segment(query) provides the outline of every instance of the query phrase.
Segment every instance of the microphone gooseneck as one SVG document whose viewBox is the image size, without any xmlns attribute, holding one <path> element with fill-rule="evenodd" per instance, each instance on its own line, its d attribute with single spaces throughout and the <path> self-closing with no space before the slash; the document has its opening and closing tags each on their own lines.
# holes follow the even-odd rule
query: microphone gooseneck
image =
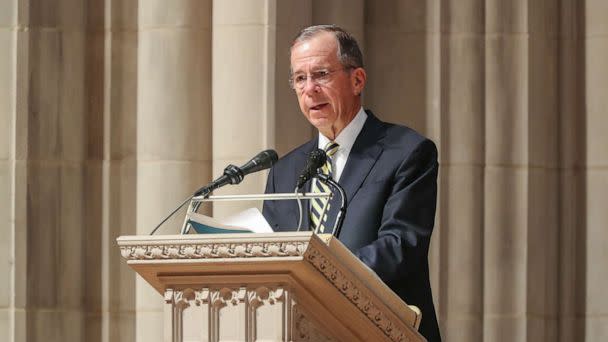
<svg viewBox="0 0 608 342">
<path fill-rule="evenodd" d="M 338 238 L 342 227 L 344 218 L 346 214 L 347 206 L 347 198 L 344 190 L 340 184 L 327 175 L 320 173 L 314 176 L 320 181 L 328 185 L 339 193 L 341 198 L 341 203 L 339 211 L 337 214 L 336 220 L 332 231 L 332 235 Z"/>
</svg>

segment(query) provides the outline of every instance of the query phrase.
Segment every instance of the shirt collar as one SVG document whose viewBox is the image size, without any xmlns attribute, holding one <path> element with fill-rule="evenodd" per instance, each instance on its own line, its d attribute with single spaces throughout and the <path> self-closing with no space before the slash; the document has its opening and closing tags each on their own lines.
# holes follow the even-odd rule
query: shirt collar
<svg viewBox="0 0 608 342">
<path fill-rule="evenodd" d="M 338 153 L 343 152 L 349 152 L 353 145 L 357 137 L 361 131 L 367 118 L 367 115 L 362 106 L 353 119 L 339 134 L 334 141 L 339 144 L 339 148 Z M 324 134 L 319 133 L 319 141 L 318 146 L 320 149 L 324 149 L 328 142 L 332 141 L 323 135 Z"/>
</svg>

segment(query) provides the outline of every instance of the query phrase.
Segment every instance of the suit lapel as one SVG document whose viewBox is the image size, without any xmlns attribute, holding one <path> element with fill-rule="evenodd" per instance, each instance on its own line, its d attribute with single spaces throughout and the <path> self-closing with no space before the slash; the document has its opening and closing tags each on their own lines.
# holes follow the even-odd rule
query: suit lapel
<svg viewBox="0 0 608 342">
<path fill-rule="evenodd" d="M 359 189 L 383 150 L 381 141 L 385 134 L 384 130 L 382 130 L 382 123 L 374 116 L 372 112 L 367 110 L 368 117 L 363 127 L 352 148 L 342 174 L 339 181 L 347 195 L 348 205 Z"/>
</svg>

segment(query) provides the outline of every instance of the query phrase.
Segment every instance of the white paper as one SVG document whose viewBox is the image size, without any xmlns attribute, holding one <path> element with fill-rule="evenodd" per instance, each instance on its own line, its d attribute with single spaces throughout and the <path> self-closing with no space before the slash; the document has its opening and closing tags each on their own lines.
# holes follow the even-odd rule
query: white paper
<svg viewBox="0 0 608 342">
<path fill-rule="evenodd" d="M 188 215 L 190 220 L 215 229 L 222 229 L 228 232 L 232 230 L 248 230 L 255 233 L 273 233 L 272 229 L 261 213 L 257 208 L 249 208 L 227 218 L 219 220 L 199 213 L 189 213 Z"/>
<path fill-rule="evenodd" d="M 221 224 L 237 227 L 241 227 L 246 228 L 250 230 L 255 233 L 270 233 L 274 232 L 260 211 L 256 208 L 252 207 L 229 217 L 220 221 Z"/>
</svg>

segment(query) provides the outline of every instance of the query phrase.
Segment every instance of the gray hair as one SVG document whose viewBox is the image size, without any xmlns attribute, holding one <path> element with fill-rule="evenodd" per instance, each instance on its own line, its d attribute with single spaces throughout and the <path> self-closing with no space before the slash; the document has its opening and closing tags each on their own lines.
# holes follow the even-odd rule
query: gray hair
<svg viewBox="0 0 608 342">
<path fill-rule="evenodd" d="M 296 44 L 308 40 L 322 32 L 330 32 L 335 36 L 338 43 L 338 59 L 344 67 L 356 68 L 363 67 L 363 59 L 361 51 L 355 38 L 349 33 L 343 29 L 335 25 L 318 25 L 305 28 L 299 32 L 292 42 L 290 49 Z"/>
</svg>

